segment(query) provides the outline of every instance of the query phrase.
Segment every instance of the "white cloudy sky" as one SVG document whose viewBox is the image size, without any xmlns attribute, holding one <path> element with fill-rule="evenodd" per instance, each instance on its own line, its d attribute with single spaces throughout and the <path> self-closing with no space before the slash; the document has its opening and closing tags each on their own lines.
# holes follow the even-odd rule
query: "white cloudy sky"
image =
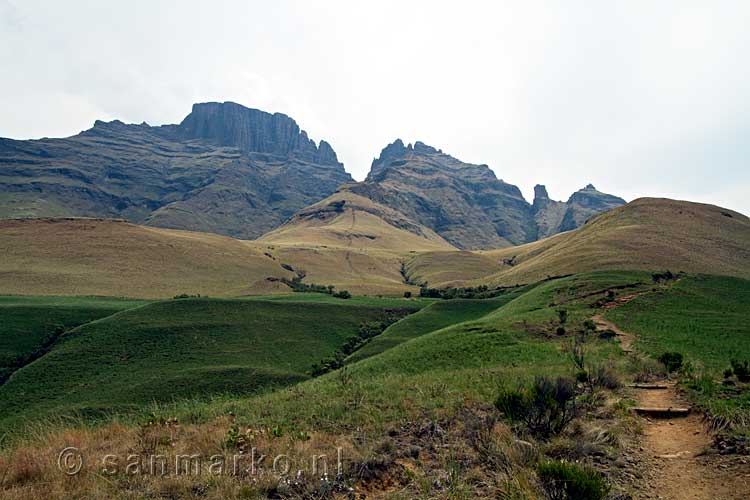
<svg viewBox="0 0 750 500">
<path fill-rule="evenodd" d="M 0 0 L 0 136 L 19 138 L 67 136 L 90 127 L 96 118 L 156 124 L 180 122 L 195 101 L 230 100 L 247 106 L 290 114 L 313 138 L 329 140 L 352 175 L 361 180 L 381 148 L 398 136 L 408 143 L 420 139 L 463 160 L 490 165 L 500 178 L 518 185 L 529 199 L 535 183 L 545 183 L 552 198 L 564 199 L 587 182 L 629 200 L 641 196 L 662 196 L 708 202 L 750 213 L 750 1 L 607 1 L 487 2 L 217 1 L 70 1 Z"/>
</svg>

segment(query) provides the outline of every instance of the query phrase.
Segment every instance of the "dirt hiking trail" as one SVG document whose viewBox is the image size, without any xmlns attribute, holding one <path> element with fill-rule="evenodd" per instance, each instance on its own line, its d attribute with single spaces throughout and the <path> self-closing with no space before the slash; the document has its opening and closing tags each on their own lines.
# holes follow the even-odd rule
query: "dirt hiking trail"
<svg viewBox="0 0 750 500">
<path fill-rule="evenodd" d="M 692 411 L 685 416 L 670 413 L 669 409 L 690 409 L 690 404 L 680 393 L 675 383 L 670 381 L 662 381 L 650 388 L 648 384 L 635 386 L 632 390 L 640 408 L 646 413 L 641 417 L 643 424 L 643 437 L 634 453 L 643 470 L 642 478 L 634 485 L 634 498 L 641 499 L 686 500 L 750 500 L 750 464 L 745 457 L 724 457 L 707 452 L 712 442 L 700 412 Z M 599 330 L 609 329 L 615 332 L 624 352 L 634 355 L 638 355 L 633 346 L 635 336 L 622 330 L 599 314 L 592 318 Z M 627 296 L 613 307 L 619 306 L 636 296 Z"/>
</svg>

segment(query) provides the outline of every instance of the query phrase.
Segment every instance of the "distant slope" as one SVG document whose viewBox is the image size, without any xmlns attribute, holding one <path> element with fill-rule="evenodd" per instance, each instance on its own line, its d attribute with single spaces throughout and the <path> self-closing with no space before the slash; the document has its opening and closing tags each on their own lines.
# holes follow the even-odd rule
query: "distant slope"
<svg viewBox="0 0 750 500">
<path fill-rule="evenodd" d="M 130 410 L 155 401 L 165 401 L 192 396 L 206 398 L 219 393 L 247 394 L 275 386 L 283 386 L 305 379 L 312 364 L 332 355 L 350 336 L 355 335 L 361 322 L 381 320 L 386 313 L 383 307 L 294 302 L 266 302 L 257 300 L 183 299 L 159 302 L 86 324 L 64 335 L 48 354 L 16 372 L 5 385 L 0 386 L 0 420 L 39 416 L 52 409 L 59 415 L 77 411 L 95 415 L 99 412 Z M 405 301 L 401 309 L 405 313 L 419 308 Z"/>
<path fill-rule="evenodd" d="M 455 248 L 431 230 L 412 221 L 397 211 L 369 200 L 344 188 L 328 198 L 301 211 L 281 227 L 261 237 L 258 241 L 291 245 L 306 245 L 343 247 L 357 249 L 373 249 L 399 252 L 441 250 L 450 250 Z"/>
<path fill-rule="evenodd" d="M 358 294 L 402 295 L 407 288 L 417 292 L 417 287 L 405 285 L 400 265 L 413 254 L 368 248 L 287 245 L 262 241 L 243 241 L 213 234 L 145 227 L 122 221 L 89 219 L 38 219 L 34 220 L 0 220 L 0 294 L 47 295 L 93 295 L 146 298 L 169 298 L 182 293 L 224 297 L 252 294 L 289 293 L 291 289 L 278 280 L 304 273 L 306 283 L 331 284 Z M 415 236 L 415 240 L 429 248 L 445 248 Z"/>
<path fill-rule="evenodd" d="M 98 295 L 155 298 L 171 297 L 182 293 L 218 296 L 228 296 L 288 289 L 282 285 L 265 281 L 267 276 L 288 277 L 294 276 L 261 250 L 241 241 L 218 235 L 144 227 L 122 221 L 77 219 L 39 220 L 3 220 L 0 224 L 0 293 L 35 295 Z"/>
<path fill-rule="evenodd" d="M 121 221 L 78 219 L 0 221 L 0 294 L 55 295 L 95 295 L 160 298 L 184 293 L 226 297 L 291 291 L 280 279 L 303 275 L 306 283 L 330 284 L 357 294 L 401 296 L 406 289 L 418 293 L 418 283 L 433 287 L 524 284 L 563 274 L 612 269 L 683 271 L 750 278 L 750 220 L 742 214 L 710 205 L 662 199 L 641 199 L 595 217 L 581 228 L 522 246 L 477 252 L 453 250 L 428 230 L 394 212 L 346 192 L 300 215 L 285 226 L 257 241 L 243 241 L 217 235 L 143 227 Z"/>
<path fill-rule="evenodd" d="M 741 214 L 715 206 L 667 199 L 643 198 L 597 216 L 577 230 L 559 234 L 544 240 L 516 247 L 477 253 L 429 253 L 417 256 L 406 266 L 412 280 L 428 282 L 432 286 L 476 284 L 510 285 L 520 283 L 531 283 L 550 276 L 608 269 L 665 270 L 718 274 L 749 278 L 750 274 L 750 219 Z"/>
<path fill-rule="evenodd" d="M 330 145 L 323 140 L 317 146 L 292 118 L 278 113 L 272 114 L 228 102 L 195 104 L 189 115 L 178 125 L 153 126 L 98 121 L 89 129 L 69 138 L 30 140 L 0 139 L 0 218 L 43 217 L 111 217 L 162 227 L 219 233 L 241 238 L 254 238 L 276 227 L 298 210 L 331 194 L 340 184 L 351 181 Z"/>
</svg>

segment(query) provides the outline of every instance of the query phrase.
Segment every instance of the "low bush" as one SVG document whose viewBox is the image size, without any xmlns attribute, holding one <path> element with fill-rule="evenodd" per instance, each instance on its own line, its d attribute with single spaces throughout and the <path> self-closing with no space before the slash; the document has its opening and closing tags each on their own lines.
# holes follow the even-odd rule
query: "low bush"
<svg viewBox="0 0 750 500">
<path fill-rule="evenodd" d="M 602 475 L 593 468 L 562 461 L 548 461 L 538 464 L 537 473 L 547 496 L 551 500 L 602 500 L 609 494 L 610 489 Z"/>
<path fill-rule="evenodd" d="M 616 370 L 610 367 L 600 365 L 594 367 L 589 375 L 591 384 L 595 387 L 604 388 L 612 390 L 620 388 L 622 384 L 619 376 Z"/>
<path fill-rule="evenodd" d="M 512 422 L 521 424 L 533 435 L 542 439 L 547 439 L 562 432 L 575 416 L 576 410 L 575 397 L 575 380 L 565 377 L 559 377 L 554 380 L 547 377 L 537 377 L 530 387 L 517 389 L 506 389 L 502 390 L 495 403 L 496 408 L 503 413 L 506 418 Z"/>
<path fill-rule="evenodd" d="M 683 355 L 678 352 L 671 352 L 665 352 L 657 358 L 665 367 L 669 373 L 675 372 L 680 369 L 683 365 Z"/>
</svg>

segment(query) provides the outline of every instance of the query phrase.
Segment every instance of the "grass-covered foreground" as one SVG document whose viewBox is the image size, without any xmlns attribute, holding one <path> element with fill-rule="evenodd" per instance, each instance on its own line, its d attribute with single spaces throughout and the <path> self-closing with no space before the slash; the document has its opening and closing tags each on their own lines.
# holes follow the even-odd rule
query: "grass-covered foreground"
<svg viewBox="0 0 750 500">
<path fill-rule="evenodd" d="M 638 430 L 621 385 L 639 371 L 638 364 L 624 356 L 616 343 L 593 332 L 588 321 L 606 302 L 637 293 L 639 298 L 609 312 L 609 318 L 642 338 L 637 348 L 655 356 L 673 348 L 701 365 L 719 383 L 726 353 L 741 356 L 749 353 L 741 328 L 729 336 L 727 328 L 747 315 L 747 283 L 723 278 L 685 277 L 676 282 L 654 283 L 649 272 L 598 272 L 551 280 L 490 300 L 429 301 L 355 298 L 341 303 L 320 295 L 224 300 L 192 299 L 155 303 L 90 323 L 70 332 L 50 353 L 17 373 L 0 391 L 0 395 L 32 410 L 105 405 L 111 411 L 140 405 L 142 411 L 111 415 L 111 421 L 38 424 L 16 429 L 0 461 L 10 471 L 0 492 L 10 498 L 33 498 L 41 492 L 54 499 L 94 495 L 109 498 L 361 498 L 545 498 L 563 487 L 567 494 L 555 498 L 604 499 L 607 492 L 638 493 L 616 465 L 625 443 Z M 317 452 L 331 455 L 340 447 L 346 463 L 340 474 L 312 476 L 307 472 L 285 479 L 237 475 L 156 477 L 119 471 L 105 477 L 89 462 L 75 482 L 61 476 L 53 464 L 59 450 L 72 442 L 87 456 L 157 453 L 194 453 L 204 457 L 249 452 L 255 448 L 267 455 L 286 454 L 296 466 Z M 346 367 L 309 380 L 306 374 L 311 364 L 337 351 L 361 323 L 398 307 L 422 309 L 393 324 L 350 356 Z M 280 388 L 254 393 L 248 388 L 259 374 Z M 708 335 L 725 335 L 721 342 L 732 342 L 732 352 L 714 352 Z M 155 397 L 167 390 L 179 399 Z M 32 389 L 42 379 L 49 387 Z"/>
<path fill-rule="evenodd" d="M 33 480 L 23 480 L 11 490 L 19 497 L 32 494 L 42 477 L 55 497 L 94 491 L 109 497 L 189 497 L 220 498 L 280 496 L 290 498 L 330 498 L 337 489 L 354 487 L 380 493 L 393 487 L 391 498 L 467 498 L 484 497 L 533 498 L 539 491 L 535 460 L 514 445 L 514 431 L 531 443 L 529 453 L 544 454 L 550 445 L 557 449 L 550 457 L 579 457 L 575 443 L 562 435 L 549 444 L 502 420 L 493 404 L 501 388 L 515 389 L 530 384 L 536 376 L 575 376 L 577 369 L 570 356 L 568 345 L 594 311 L 591 304 L 613 286 L 649 287 L 648 274 L 611 272 L 552 280 L 507 297 L 482 301 L 439 301 L 391 326 L 382 336 L 390 345 L 376 337 L 362 348 L 368 356 L 341 369 L 310 380 L 303 380 L 310 364 L 333 352 L 364 319 L 378 316 L 383 309 L 350 302 L 339 306 L 319 297 L 271 300 L 184 300 L 156 303 L 77 328 L 43 359 L 16 374 L 2 390 L 19 405 L 43 403 L 48 409 L 83 403 L 91 407 L 146 401 L 162 389 L 189 399 L 144 406 L 141 415 L 130 412 L 114 418 L 116 423 L 92 428 L 84 423 L 74 425 L 77 430 L 58 435 L 59 423 L 17 430 L 38 436 L 37 446 L 17 433 L 11 442 L 43 447 L 42 455 L 52 454 L 67 439 L 74 439 L 86 453 L 102 453 L 102 447 L 117 454 L 132 450 L 171 453 L 192 451 L 207 456 L 261 447 L 266 452 L 302 457 L 317 451 L 331 453 L 333 447 L 342 447 L 348 464 L 341 477 L 287 484 L 284 491 L 264 480 L 255 482 L 231 477 L 162 479 L 122 473 L 102 480 L 89 473 L 83 481 L 65 483 L 42 467 Z M 586 342 L 586 367 L 617 370 L 624 362 L 616 343 L 592 335 Z M 249 360 L 255 363 L 252 374 L 282 375 L 288 387 L 253 395 L 241 390 L 227 391 L 228 381 L 250 377 Z M 613 409 L 594 417 L 596 426 L 612 421 Z M 565 335 L 558 335 L 560 309 L 566 310 Z M 583 478 L 581 470 L 544 468 Z M 214 373 L 235 369 L 238 376 L 211 378 Z M 579 405 L 600 404 L 581 393 Z M 583 424 L 580 440 L 590 439 L 589 424 Z M 43 389 L 30 389 L 39 379 L 50 383 Z M 609 449 L 613 445 L 602 442 L 596 446 Z M 217 364 L 215 371 L 206 367 L 207 362 Z M 602 481 L 597 472 L 592 481 Z"/>
</svg>

